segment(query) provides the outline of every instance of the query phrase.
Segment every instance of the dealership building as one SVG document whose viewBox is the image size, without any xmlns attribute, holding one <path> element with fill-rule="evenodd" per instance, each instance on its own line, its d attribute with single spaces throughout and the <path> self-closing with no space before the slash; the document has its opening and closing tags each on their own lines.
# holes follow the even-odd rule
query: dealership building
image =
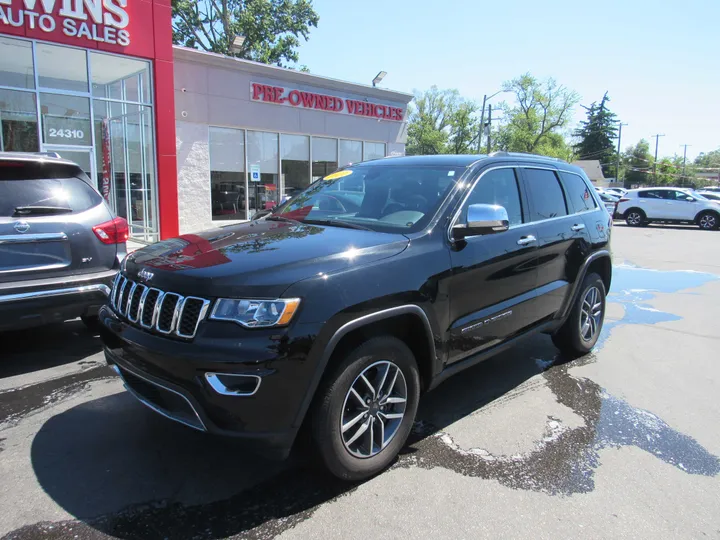
<svg viewBox="0 0 720 540">
<path fill-rule="evenodd" d="M 80 164 L 118 215 L 127 218 L 134 239 L 150 241 L 248 219 L 257 211 L 271 206 L 340 166 L 363 160 L 404 153 L 406 137 L 406 110 L 412 95 L 251 62 L 172 45 L 170 0 L 0 0 L 0 151 L 53 151 Z"/>
</svg>

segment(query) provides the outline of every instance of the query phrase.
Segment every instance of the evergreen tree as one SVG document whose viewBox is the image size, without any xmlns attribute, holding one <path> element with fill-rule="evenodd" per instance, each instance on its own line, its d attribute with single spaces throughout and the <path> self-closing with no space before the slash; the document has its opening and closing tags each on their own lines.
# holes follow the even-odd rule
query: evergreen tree
<svg viewBox="0 0 720 540">
<path fill-rule="evenodd" d="M 594 101 L 590 107 L 584 107 L 587 112 L 587 118 L 573 134 L 581 140 L 575 146 L 576 159 L 585 160 L 600 160 L 604 176 L 614 176 L 615 172 L 614 164 L 617 156 L 614 141 L 617 136 L 617 122 L 616 115 L 607 109 L 607 104 L 610 100 L 606 91 L 599 105 Z"/>
</svg>

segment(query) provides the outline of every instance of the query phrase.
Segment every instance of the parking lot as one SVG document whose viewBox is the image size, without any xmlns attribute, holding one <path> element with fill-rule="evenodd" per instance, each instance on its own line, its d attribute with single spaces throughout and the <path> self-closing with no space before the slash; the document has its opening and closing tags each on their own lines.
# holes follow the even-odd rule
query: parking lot
<svg viewBox="0 0 720 540">
<path fill-rule="evenodd" d="M 694 226 L 630 228 L 618 223 L 613 232 L 614 278 L 602 337 L 592 355 L 565 364 L 546 335 L 537 337 L 450 380 L 424 398 L 412 437 L 395 466 L 375 479 L 359 485 L 342 484 L 319 472 L 301 452 L 280 464 L 246 453 L 237 442 L 206 436 L 159 417 L 132 398 L 104 362 L 99 341 L 79 322 L 1 335 L 0 386 L 0 538 L 274 538 L 405 538 L 422 535 L 444 538 L 517 537 L 549 538 L 606 537 L 700 538 L 720 536 L 720 429 L 720 378 L 718 321 L 720 317 L 720 233 L 699 231 Z"/>
</svg>

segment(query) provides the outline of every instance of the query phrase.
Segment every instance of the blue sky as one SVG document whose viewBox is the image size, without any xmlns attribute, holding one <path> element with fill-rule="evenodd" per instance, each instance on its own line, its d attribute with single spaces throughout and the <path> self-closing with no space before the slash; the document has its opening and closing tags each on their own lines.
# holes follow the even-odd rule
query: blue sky
<svg viewBox="0 0 720 540">
<path fill-rule="evenodd" d="M 301 64 L 307 65 L 314 74 L 368 84 L 380 69 L 389 72 L 381 86 L 407 92 L 426 89 L 434 84 L 441 88 L 456 88 L 466 97 L 481 101 L 483 94 L 491 94 L 500 89 L 502 82 L 529 71 L 539 78 L 551 77 L 580 94 L 582 105 L 600 100 L 607 89 L 611 99 L 610 107 L 627 126 L 623 128 L 622 148 L 646 137 L 655 151 L 653 135 L 660 132 L 660 155 L 682 154 L 682 144 L 689 144 L 688 157 L 720 147 L 720 0 L 604 0 L 596 2 L 560 0 L 507 0 L 499 3 L 480 0 L 365 0 L 356 3 L 345 0 L 313 0 L 321 22 L 299 50 Z M 582 120 L 584 109 L 577 107 L 575 121 Z M 493 99 L 494 104 L 502 100 L 502 94 Z"/>
</svg>

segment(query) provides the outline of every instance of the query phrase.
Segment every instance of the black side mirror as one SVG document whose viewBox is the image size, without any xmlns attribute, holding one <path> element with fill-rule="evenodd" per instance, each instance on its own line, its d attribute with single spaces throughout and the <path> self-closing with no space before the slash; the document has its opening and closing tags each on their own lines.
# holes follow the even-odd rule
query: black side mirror
<svg viewBox="0 0 720 540">
<path fill-rule="evenodd" d="M 473 236 L 492 234 L 503 232 L 509 229 L 509 220 L 507 212 L 503 206 L 486 204 L 473 204 L 468 207 L 467 216 L 467 224 L 453 226 L 453 238 L 458 240 Z"/>
</svg>

